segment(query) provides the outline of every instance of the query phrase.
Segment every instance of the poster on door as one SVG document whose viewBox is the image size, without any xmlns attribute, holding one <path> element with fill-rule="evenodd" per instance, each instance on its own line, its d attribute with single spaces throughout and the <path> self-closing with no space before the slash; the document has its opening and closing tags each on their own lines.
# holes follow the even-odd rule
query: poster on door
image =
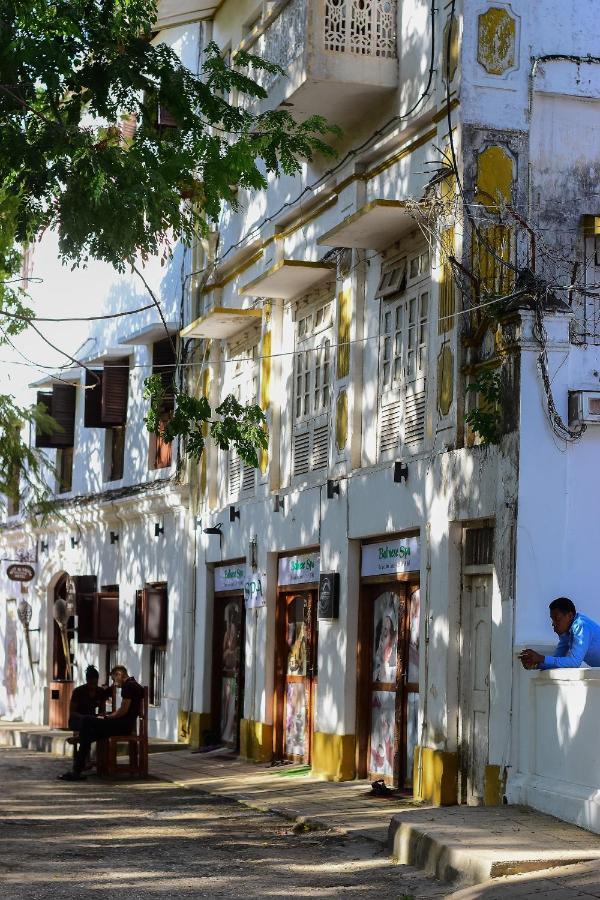
<svg viewBox="0 0 600 900">
<path fill-rule="evenodd" d="M 371 727 L 370 760 L 369 769 L 370 773 L 385 776 L 393 776 L 394 766 L 395 724 L 395 715 L 396 693 L 392 691 L 373 691 L 371 705 Z"/>
<path fill-rule="evenodd" d="M 399 603 L 399 596 L 393 592 L 385 592 L 376 598 L 373 609 L 373 666 L 372 681 L 382 683 L 391 683 L 395 686 L 397 671 Z"/>
<path fill-rule="evenodd" d="M 292 756 L 304 756 L 305 750 L 306 716 L 306 702 L 304 681 L 288 682 L 286 688 L 285 755 Z"/>
</svg>

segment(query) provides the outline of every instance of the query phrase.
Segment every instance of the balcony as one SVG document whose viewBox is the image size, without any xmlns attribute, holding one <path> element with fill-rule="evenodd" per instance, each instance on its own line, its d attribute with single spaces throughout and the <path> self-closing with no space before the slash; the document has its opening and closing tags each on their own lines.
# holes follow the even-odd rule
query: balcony
<svg viewBox="0 0 600 900">
<path fill-rule="evenodd" d="M 282 66 L 288 77 L 260 73 L 257 81 L 270 93 L 262 108 L 269 109 L 282 105 L 289 107 L 295 118 L 302 119 L 312 114 L 320 114 L 332 122 L 347 127 L 398 86 L 399 70 L 396 45 L 397 0 L 280 0 L 258 28 L 243 42 L 244 49 Z"/>
<path fill-rule="evenodd" d="M 158 30 L 208 18 L 212 16 L 220 5 L 218 0 L 158 0 L 156 26 Z"/>
</svg>

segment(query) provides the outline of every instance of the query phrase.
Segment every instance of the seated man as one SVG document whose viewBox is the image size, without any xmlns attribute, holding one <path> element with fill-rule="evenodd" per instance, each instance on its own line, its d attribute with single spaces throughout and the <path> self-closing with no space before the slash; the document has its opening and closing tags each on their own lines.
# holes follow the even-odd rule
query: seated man
<svg viewBox="0 0 600 900">
<path fill-rule="evenodd" d="M 125 666 L 116 665 L 111 672 L 111 676 L 115 685 L 121 688 L 121 705 L 118 710 L 108 715 L 99 717 L 89 716 L 82 716 L 79 725 L 79 746 L 73 760 L 73 770 L 58 776 L 61 780 L 74 781 L 84 780 L 83 769 L 92 743 L 99 739 L 115 735 L 129 734 L 134 730 L 144 694 L 144 688 L 129 676 Z"/>
<path fill-rule="evenodd" d="M 86 683 L 75 688 L 72 694 L 70 702 L 68 727 L 74 731 L 79 731 L 81 717 L 86 716 L 96 716 L 106 697 L 110 694 L 110 688 L 99 687 L 99 672 L 93 665 L 89 665 L 85 671 Z"/>
<path fill-rule="evenodd" d="M 560 638 L 554 656 L 545 656 L 531 649 L 525 649 L 519 657 L 525 669 L 579 668 L 583 662 L 592 667 L 600 667 L 600 625 L 585 615 L 578 613 L 572 601 L 564 596 L 552 601 L 549 605 L 553 629 Z"/>
</svg>

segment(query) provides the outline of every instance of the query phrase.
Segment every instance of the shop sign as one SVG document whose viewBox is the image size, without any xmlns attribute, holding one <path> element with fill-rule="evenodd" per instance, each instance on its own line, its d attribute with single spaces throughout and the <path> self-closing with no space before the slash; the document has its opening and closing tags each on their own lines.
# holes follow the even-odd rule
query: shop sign
<svg viewBox="0 0 600 900">
<path fill-rule="evenodd" d="M 215 567 L 214 574 L 214 588 L 215 592 L 231 591 L 243 591 L 246 579 L 246 564 L 235 564 L 230 565 Z"/>
<path fill-rule="evenodd" d="M 266 573 L 254 572 L 246 580 L 244 586 L 244 596 L 246 609 L 258 608 L 266 606 Z"/>
<path fill-rule="evenodd" d="M 7 567 L 6 573 L 8 578 L 13 581 L 22 582 L 29 582 L 35 577 L 35 571 L 32 566 L 25 564 L 12 564 Z"/>
<path fill-rule="evenodd" d="M 362 545 L 362 558 L 361 575 L 364 577 L 420 571 L 420 539 L 416 537 L 412 537 Z"/>
<path fill-rule="evenodd" d="M 318 582 L 320 573 L 320 555 L 316 553 L 287 557 L 283 557 L 279 559 L 278 577 L 278 582 L 280 586 L 292 585 L 298 583 Z"/>
</svg>

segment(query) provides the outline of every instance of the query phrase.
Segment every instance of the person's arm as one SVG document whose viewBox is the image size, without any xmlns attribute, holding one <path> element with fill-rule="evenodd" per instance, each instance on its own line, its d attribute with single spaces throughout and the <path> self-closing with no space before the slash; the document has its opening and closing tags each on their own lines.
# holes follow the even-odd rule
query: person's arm
<svg viewBox="0 0 600 900">
<path fill-rule="evenodd" d="M 545 656 L 538 668 L 542 670 L 557 668 L 580 668 L 588 649 L 590 641 L 589 630 L 583 622 L 579 621 L 573 623 L 570 631 L 560 637 L 554 656 Z"/>
<path fill-rule="evenodd" d="M 128 698 L 123 698 L 120 706 L 117 710 L 112 713 L 105 716 L 106 719 L 114 719 L 126 716 L 129 710 L 132 701 Z"/>
</svg>

